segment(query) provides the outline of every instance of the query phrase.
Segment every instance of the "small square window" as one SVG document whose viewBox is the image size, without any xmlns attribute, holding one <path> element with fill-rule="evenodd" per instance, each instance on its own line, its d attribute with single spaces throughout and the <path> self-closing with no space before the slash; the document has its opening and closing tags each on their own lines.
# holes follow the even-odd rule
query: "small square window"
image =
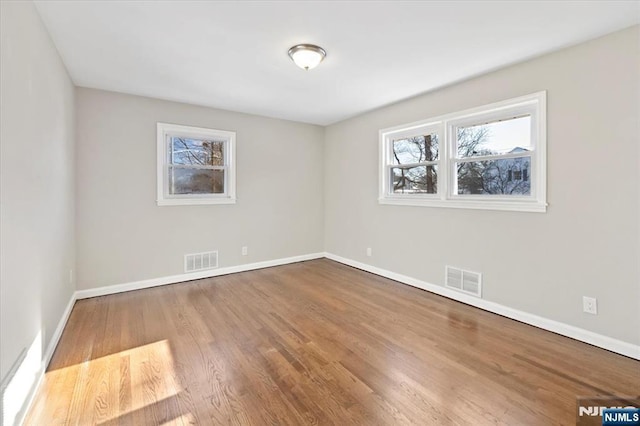
<svg viewBox="0 0 640 426">
<path fill-rule="evenodd" d="M 157 147 L 158 151 L 158 205 L 221 204 L 235 202 L 235 133 L 226 131 L 168 124 L 158 123 Z"/>
</svg>

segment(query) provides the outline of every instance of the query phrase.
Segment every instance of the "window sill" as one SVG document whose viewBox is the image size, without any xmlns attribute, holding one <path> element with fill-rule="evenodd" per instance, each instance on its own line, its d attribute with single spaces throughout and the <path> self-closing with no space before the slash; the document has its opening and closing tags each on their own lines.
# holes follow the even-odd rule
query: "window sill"
<svg viewBox="0 0 640 426">
<path fill-rule="evenodd" d="M 190 205 L 205 205 L 228 204 L 236 204 L 236 198 L 230 198 L 227 197 L 223 198 L 187 198 L 165 199 L 157 200 L 157 206 L 167 206 Z"/>
<path fill-rule="evenodd" d="M 545 213 L 547 208 L 547 203 L 535 201 L 514 201 L 492 200 L 462 200 L 450 199 L 446 200 L 438 199 L 427 199 L 423 198 L 419 199 L 403 198 L 378 198 L 379 204 L 388 205 L 416 206 L 427 207 L 450 208 L 470 209 L 492 210 L 526 212 Z"/>
</svg>

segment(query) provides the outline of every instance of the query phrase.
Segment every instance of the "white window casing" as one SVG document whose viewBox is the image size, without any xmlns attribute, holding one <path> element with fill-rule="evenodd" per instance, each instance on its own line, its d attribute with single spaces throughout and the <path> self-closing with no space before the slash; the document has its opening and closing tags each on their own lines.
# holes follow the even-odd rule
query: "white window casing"
<svg viewBox="0 0 640 426">
<path fill-rule="evenodd" d="M 537 93 L 412 123 L 379 130 L 379 204 L 517 211 L 532 212 L 546 212 L 546 91 Z M 392 188 L 393 148 L 393 140 L 426 134 L 427 132 L 438 136 L 437 181 L 437 193 L 430 194 L 418 193 L 394 193 Z M 458 194 L 457 173 L 456 165 L 464 163 L 495 162 L 518 158 L 530 161 L 525 173 L 528 194 L 510 195 L 490 193 Z M 498 154 L 458 157 L 457 132 L 458 128 L 476 126 L 514 119 L 519 117 L 530 117 L 530 145 L 528 149 Z"/>
<path fill-rule="evenodd" d="M 157 206 L 189 205 L 224 204 L 232 204 L 236 202 L 236 151 L 235 147 L 236 137 L 236 132 L 164 123 L 158 122 L 157 127 Z M 214 140 L 223 142 L 223 165 L 207 165 L 203 166 L 193 165 L 173 164 L 171 142 L 172 137 L 178 137 L 199 140 Z M 180 169 L 221 171 L 223 175 L 224 190 L 219 193 L 197 193 L 181 194 L 173 193 L 170 187 L 171 180 L 169 176 L 171 169 Z"/>
</svg>

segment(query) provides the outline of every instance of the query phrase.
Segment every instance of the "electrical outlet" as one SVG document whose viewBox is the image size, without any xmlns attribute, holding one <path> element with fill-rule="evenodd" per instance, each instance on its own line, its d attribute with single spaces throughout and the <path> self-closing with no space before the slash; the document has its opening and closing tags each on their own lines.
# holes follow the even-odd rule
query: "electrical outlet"
<svg viewBox="0 0 640 426">
<path fill-rule="evenodd" d="M 597 315 L 597 299 L 595 298 L 583 296 L 583 311 L 590 314 Z"/>
<path fill-rule="evenodd" d="M 366 250 L 366 255 L 369 257 L 373 256 L 372 255 L 372 250 L 369 246 Z"/>
<path fill-rule="evenodd" d="M 244 246 L 242 248 L 242 255 L 244 256 L 248 255 L 248 247 Z"/>
</svg>

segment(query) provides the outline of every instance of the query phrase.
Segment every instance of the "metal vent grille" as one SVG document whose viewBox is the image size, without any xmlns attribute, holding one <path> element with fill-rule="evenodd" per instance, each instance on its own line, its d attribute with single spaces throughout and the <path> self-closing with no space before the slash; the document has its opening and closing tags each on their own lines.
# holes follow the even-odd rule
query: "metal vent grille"
<svg viewBox="0 0 640 426">
<path fill-rule="evenodd" d="M 218 268 L 218 251 L 212 251 L 211 252 L 207 252 L 188 254 L 184 254 L 184 264 L 185 272 L 192 272 L 204 270 Z"/>
<path fill-rule="evenodd" d="M 449 266 L 445 266 L 445 286 L 459 291 L 479 297 L 481 297 L 482 283 L 482 274 L 477 272 L 469 271 Z"/>
</svg>

